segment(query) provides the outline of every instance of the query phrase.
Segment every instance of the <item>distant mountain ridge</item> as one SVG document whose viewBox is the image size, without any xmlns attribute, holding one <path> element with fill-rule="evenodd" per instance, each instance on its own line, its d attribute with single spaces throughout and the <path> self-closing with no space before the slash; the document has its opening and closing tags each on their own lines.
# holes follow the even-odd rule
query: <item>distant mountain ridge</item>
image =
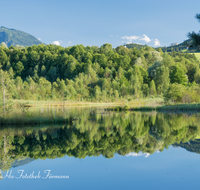
<svg viewBox="0 0 200 190">
<path fill-rule="evenodd" d="M 21 160 L 14 160 L 16 161 L 11 164 L 11 165 L 13 168 L 25 165 L 35 160 L 33 159 L 29 158 L 25 158 Z"/>
<path fill-rule="evenodd" d="M 163 52 L 171 52 L 175 51 L 180 52 L 184 52 L 191 53 L 200 52 L 200 49 L 199 49 L 195 47 L 193 47 L 192 42 L 192 41 L 193 40 L 189 39 L 179 44 L 172 45 L 167 47 L 158 47 L 154 49 L 159 50 L 157 49 L 161 48 Z M 129 43 L 131 44 L 127 44 L 123 45 L 125 46 L 130 49 L 130 48 L 134 48 L 141 49 L 143 47 L 148 46 L 146 45 L 139 44 L 133 43 Z"/>
<path fill-rule="evenodd" d="M 11 45 L 16 46 L 14 45 L 27 46 L 31 46 L 35 44 L 35 45 L 42 44 L 42 42 L 38 40 L 38 39 L 31 35 L 25 32 L 18 30 L 10 28 L 12 29 L 10 29 L 3 26 L 1 26 L 0 29 L 0 43 L 4 42 L 9 48 Z"/>
<path fill-rule="evenodd" d="M 198 52 L 200 51 L 197 47 L 193 47 L 192 41 L 193 40 L 190 39 L 186 40 L 183 42 L 179 44 L 172 45 L 167 47 L 158 47 L 161 48 L 163 52 L 168 52 L 177 51 L 182 52 L 193 53 Z"/>
</svg>

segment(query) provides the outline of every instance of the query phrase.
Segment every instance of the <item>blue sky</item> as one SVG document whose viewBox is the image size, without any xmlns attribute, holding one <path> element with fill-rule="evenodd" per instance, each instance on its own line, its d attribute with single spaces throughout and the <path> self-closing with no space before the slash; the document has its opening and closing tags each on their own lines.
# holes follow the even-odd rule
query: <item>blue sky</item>
<svg viewBox="0 0 200 190">
<path fill-rule="evenodd" d="M 103 45 L 105 43 L 109 43 L 116 47 L 128 42 L 147 44 L 151 46 L 167 46 L 175 42 L 180 43 L 187 39 L 186 34 L 191 31 L 199 32 L 200 28 L 200 23 L 194 18 L 196 13 L 200 13 L 200 0 L 170 0 L 166 1 L 156 0 L 142 0 L 138 1 L 132 0 L 75 0 L 71 1 L 65 0 L 36 0 L 32 1 L 22 0 L 7 0 L 2 2 L 1 3 L 1 7 L 0 16 L 1 26 L 17 29 L 31 34 L 46 44 L 56 43 L 65 47 L 80 44 L 92 46 L 92 45 L 99 46 Z"/>
</svg>

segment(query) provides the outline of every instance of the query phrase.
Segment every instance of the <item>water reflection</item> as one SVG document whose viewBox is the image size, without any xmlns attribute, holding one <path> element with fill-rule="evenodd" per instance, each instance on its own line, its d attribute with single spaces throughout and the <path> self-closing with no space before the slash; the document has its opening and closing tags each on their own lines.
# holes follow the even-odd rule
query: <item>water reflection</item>
<svg viewBox="0 0 200 190">
<path fill-rule="evenodd" d="M 187 151 L 194 152 L 200 154 L 200 139 L 196 139 L 185 143 L 184 142 L 178 143 L 176 143 L 172 146 L 177 147 L 181 147 L 187 150 Z"/>
<path fill-rule="evenodd" d="M 9 127 L 1 127 L 0 132 L 0 169 L 4 171 L 12 167 L 16 161 L 22 160 L 31 161 L 34 159 L 44 159 L 48 158 L 52 159 L 66 156 L 72 156 L 78 158 L 84 158 L 87 156 L 97 156 L 102 155 L 107 158 L 112 158 L 116 153 L 120 155 L 137 155 L 144 154 L 148 156 L 156 151 L 164 151 L 162 150 L 173 144 L 177 146 L 184 146 L 177 144 L 181 142 L 187 142 L 195 139 L 200 133 L 200 123 L 199 116 L 191 116 L 189 117 L 185 114 L 169 114 L 151 112 L 151 113 L 132 112 L 122 113 L 108 113 L 110 114 L 96 113 L 84 114 L 81 112 L 77 115 L 71 115 L 66 125 L 41 126 Z"/>
</svg>

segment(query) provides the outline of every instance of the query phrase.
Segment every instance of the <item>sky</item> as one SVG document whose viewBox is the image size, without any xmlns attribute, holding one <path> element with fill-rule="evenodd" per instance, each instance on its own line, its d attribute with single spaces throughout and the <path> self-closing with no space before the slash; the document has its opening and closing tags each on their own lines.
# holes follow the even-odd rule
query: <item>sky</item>
<svg viewBox="0 0 200 190">
<path fill-rule="evenodd" d="M 170 0 L 166 1 L 156 0 L 141 0 L 139 1 L 131 0 L 75 0 L 71 1 L 67 0 L 16 0 L 7 0 L 1 2 L 0 21 L 0 25 L 8 28 L 12 28 L 26 32 L 34 36 L 46 44 L 54 44 L 66 47 L 81 44 L 85 46 L 100 46 L 106 43 L 110 43 L 114 48 L 127 43 L 133 43 L 146 44 L 153 47 L 168 46 L 172 43 L 180 43 L 187 39 L 187 33 L 192 31 L 199 32 L 200 28 L 200 23 L 195 19 L 195 15 L 200 12 L 200 0 Z"/>
</svg>

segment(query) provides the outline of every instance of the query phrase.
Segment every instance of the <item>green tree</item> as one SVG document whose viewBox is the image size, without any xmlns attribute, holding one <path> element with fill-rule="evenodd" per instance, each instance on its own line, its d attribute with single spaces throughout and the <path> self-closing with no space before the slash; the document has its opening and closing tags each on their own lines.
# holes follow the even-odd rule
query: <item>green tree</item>
<svg viewBox="0 0 200 190">
<path fill-rule="evenodd" d="M 94 90 L 95 92 L 95 97 L 98 102 L 100 99 L 101 94 L 101 90 L 99 86 L 95 86 Z"/>
<path fill-rule="evenodd" d="M 170 82 L 172 83 L 176 83 L 186 85 L 188 81 L 187 76 L 184 72 L 179 66 L 175 65 L 171 67 L 170 72 Z"/>
<path fill-rule="evenodd" d="M 159 67 L 156 70 L 156 74 L 154 80 L 156 84 L 157 89 L 157 93 L 159 94 L 163 93 L 167 90 L 170 83 L 169 73 L 169 69 L 167 67 L 163 66 Z"/>
<path fill-rule="evenodd" d="M 150 83 L 149 88 L 149 94 L 152 95 L 156 95 L 156 88 L 154 80 L 153 79 Z"/>
<path fill-rule="evenodd" d="M 65 90 L 66 92 L 66 86 L 64 80 L 62 79 L 59 84 L 58 87 L 59 93 L 60 93 L 63 100 L 64 100 Z"/>
<path fill-rule="evenodd" d="M 195 33 L 193 30 L 193 32 L 189 32 L 187 36 L 192 40 L 192 44 L 194 47 L 198 47 L 199 49 L 200 43 L 200 31 L 199 33 Z M 200 14 L 196 14 L 196 16 L 195 16 L 198 21 L 200 22 Z"/>
<path fill-rule="evenodd" d="M 149 89 L 148 84 L 143 84 L 142 86 L 142 90 L 144 97 L 147 97 L 149 94 Z"/>
<path fill-rule="evenodd" d="M 141 87 L 137 73 L 134 77 L 132 74 L 130 81 L 132 94 L 133 92 L 135 96 L 135 97 L 139 98 L 141 93 L 140 94 L 141 90 L 140 92 L 141 88 Z"/>
<path fill-rule="evenodd" d="M 117 101 L 119 97 L 119 95 L 118 90 L 115 90 L 114 92 L 115 100 Z"/>
<path fill-rule="evenodd" d="M 181 85 L 181 84 L 173 83 L 175 84 L 171 84 L 167 90 L 165 91 L 164 96 L 164 100 L 167 102 L 171 101 L 174 102 L 180 102 L 183 96 L 184 86 Z"/>
</svg>

